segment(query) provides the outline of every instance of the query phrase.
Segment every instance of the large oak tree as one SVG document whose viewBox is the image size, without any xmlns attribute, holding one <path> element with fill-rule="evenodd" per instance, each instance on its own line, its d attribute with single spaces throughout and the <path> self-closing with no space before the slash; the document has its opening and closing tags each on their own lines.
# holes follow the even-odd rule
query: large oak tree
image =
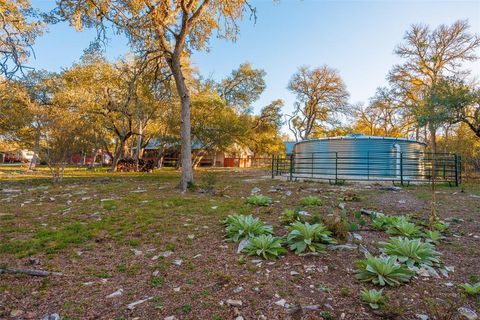
<svg viewBox="0 0 480 320">
<path fill-rule="evenodd" d="M 133 1 L 123 0 L 57 0 L 58 7 L 57 14 L 61 17 L 69 20 L 77 29 L 81 30 L 83 26 L 96 27 L 101 33 L 108 24 L 112 25 L 118 30 L 126 34 L 132 46 L 145 56 L 154 59 L 161 57 L 165 59 L 173 75 L 181 104 L 182 174 L 180 188 L 185 191 L 189 184 L 193 183 L 193 174 L 191 152 L 191 130 L 190 93 L 185 78 L 182 62 L 182 58 L 194 50 L 203 50 L 207 48 L 208 41 L 215 31 L 220 37 L 234 39 L 239 31 L 238 21 L 250 7 L 246 0 L 176 0 L 172 1 L 152 0 L 137 0 Z"/>
<path fill-rule="evenodd" d="M 320 67 L 311 69 L 305 66 L 299 68 L 297 72 L 293 75 L 287 88 L 296 95 L 297 99 L 294 112 L 289 118 L 288 124 L 297 141 L 309 139 L 316 130 L 333 120 L 332 116 L 339 112 L 347 105 L 349 96 L 344 83 L 337 71 L 325 65 Z"/>
</svg>

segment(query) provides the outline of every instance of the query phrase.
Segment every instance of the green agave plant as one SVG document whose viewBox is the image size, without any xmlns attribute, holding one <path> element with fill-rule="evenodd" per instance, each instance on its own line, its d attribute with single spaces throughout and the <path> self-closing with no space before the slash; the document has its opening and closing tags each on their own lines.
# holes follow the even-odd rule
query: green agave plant
<svg viewBox="0 0 480 320">
<path fill-rule="evenodd" d="M 304 223 L 298 222 L 291 223 L 290 232 L 287 237 L 287 242 L 291 250 L 294 250 L 296 254 L 298 254 L 307 251 L 316 252 L 325 250 L 326 246 L 325 244 L 331 244 L 336 243 L 335 239 L 331 238 L 331 232 L 326 229 L 325 225 L 320 223 L 311 225 L 307 222 Z"/>
<path fill-rule="evenodd" d="M 360 281 L 369 282 L 383 286 L 387 285 L 392 286 L 399 285 L 404 282 L 408 282 L 415 273 L 411 271 L 403 265 L 398 264 L 395 257 L 375 257 L 368 255 L 365 259 L 357 261 L 356 264 L 357 271 L 356 278 L 360 280 Z"/>
<path fill-rule="evenodd" d="M 379 290 L 373 289 L 369 290 L 363 289 L 361 292 L 361 299 L 366 303 L 373 309 L 378 309 L 384 305 L 385 303 L 385 298 L 383 295 L 383 289 Z"/>
<path fill-rule="evenodd" d="M 305 197 L 300 200 L 300 204 L 303 206 L 318 206 L 322 205 L 322 202 L 320 198 L 315 196 L 309 196 Z"/>
<path fill-rule="evenodd" d="M 478 282 L 472 285 L 468 283 L 466 283 L 459 286 L 463 289 L 464 289 L 465 293 L 469 294 L 470 295 L 475 295 L 480 294 L 480 282 Z"/>
<path fill-rule="evenodd" d="M 272 204 L 272 200 L 269 197 L 261 195 L 252 195 L 248 197 L 247 197 L 246 201 L 249 205 L 250 204 L 258 206 L 270 206 L 268 205 Z"/>
<path fill-rule="evenodd" d="M 442 233 L 447 231 L 449 227 L 449 224 L 447 222 L 441 221 L 440 220 L 436 222 L 433 227 L 434 227 L 435 230 L 440 232 Z"/>
<path fill-rule="evenodd" d="M 250 238 L 264 234 L 270 234 L 274 231 L 271 226 L 265 224 L 264 222 L 257 218 L 255 218 L 251 215 L 247 216 L 241 215 L 229 215 L 223 222 L 226 226 L 227 240 L 236 242 L 241 240 Z"/>
<path fill-rule="evenodd" d="M 305 220 L 303 216 L 299 214 L 299 211 L 297 210 L 286 209 L 281 213 L 280 218 L 280 222 L 285 225 L 289 225 L 294 222 L 297 221 L 304 222 Z"/>
<path fill-rule="evenodd" d="M 421 228 L 413 223 L 403 219 L 396 222 L 395 222 L 389 227 L 388 228 L 386 232 L 391 235 L 400 236 L 404 236 L 410 238 L 416 238 L 421 236 Z"/>
<path fill-rule="evenodd" d="M 286 253 L 288 251 L 282 247 L 283 242 L 283 238 L 276 237 L 269 235 L 262 234 L 262 235 L 251 238 L 243 250 L 249 255 L 255 255 L 263 257 L 264 259 L 277 258 L 282 254 Z"/>
<path fill-rule="evenodd" d="M 409 267 L 426 265 L 431 267 L 440 263 L 440 259 L 439 258 L 441 254 L 435 250 L 435 246 L 430 243 L 426 243 L 418 239 L 411 239 L 400 237 L 395 237 L 386 242 L 381 243 L 386 254 L 390 256 L 396 257 L 399 262 L 404 264 Z"/>
<path fill-rule="evenodd" d="M 396 216 L 378 215 L 372 219 L 372 227 L 379 230 L 385 230 L 387 229 L 396 223 L 400 222 L 401 221 L 409 222 L 409 219 L 405 216 Z"/>
<path fill-rule="evenodd" d="M 436 230 L 430 231 L 432 230 L 426 230 L 423 235 L 423 238 L 424 236 L 426 242 L 430 242 L 436 244 L 445 239 L 445 235 L 444 237 L 441 232 Z"/>
</svg>

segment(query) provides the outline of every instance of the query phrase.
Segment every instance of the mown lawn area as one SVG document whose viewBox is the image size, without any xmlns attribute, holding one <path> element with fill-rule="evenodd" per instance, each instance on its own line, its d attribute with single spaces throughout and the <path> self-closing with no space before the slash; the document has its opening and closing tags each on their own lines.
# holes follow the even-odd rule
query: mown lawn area
<svg viewBox="0 0 480 320">
<path fill-rule="evenodd" d="M 112 173 L 102 170 L 92 171 L 68 167 L 64 183 L 51 185 L 46 167 L 29 174 L 22 167 L 0 166 L 0 268 L 36 269 L 63 273 L 63 276 L 36 277 L 22 274 L 0 274 L 0 318 L 37 319 L 56 312 L 64 319 L 165 319 L 252 319 L 418 319 L 422 315 L 435 319 L 463 319 L 459 306 L 480 314 L 480 297 L 465 294 L 459 285 L 467 282 L 472 284 L 480 281 L 480 185 L 468 182 L 458 188 L 441 185 L 437 189 L 438 216 L 450 225 L 435 247 L 441 254 L 441 267 L 449 270 L 448 277 L 437 270 L 437 274 L 416 274 L 406 283 L 395 287 L 385 286 L 383 293 L 388 301 L 376 311 L 360 299 L 360 290 L 382 287 L 356 279 L 356 261 L 364 258 L 366 249 L 375 257 L 381 254 L 379 243 L 388 240 L 390 235 L 373 227 L 371 217 L 360 213 L 361 209 L 392 215 L 408 215 L 419 227 L 430 211 L 429 186 L 419 185 L 396 189 L 384 184 L 365 183 L 336 186 L 321 182 L 272 180 L 265 170 L 201 170 L 196 173 L 197 189 L 182 195 L 176 188 L 180 174 L 172 169 L 163 169 L 150 173 Z M 319 254 L 297 255 L 290 250 L 278 259 L 267 260 L 237 252 L 238 242 L 228 242 L 222 221 L 229 215 L 252 215 L 271 225 L 276 236 L 285 236 L 290 232 L 282 214 L 285 209 L 303 211 L 301 217 L 314 223 L 340 215 L 347 223 L 344 234 L 334 225 L 328 226 L 340 247 L 332 247 Z M 259 206 L 246 203 L 253 190 L 271 199 L 271 205 Z M 131 303 L 145 299 L 142 303 L 128 307 Z"/>
</svg>

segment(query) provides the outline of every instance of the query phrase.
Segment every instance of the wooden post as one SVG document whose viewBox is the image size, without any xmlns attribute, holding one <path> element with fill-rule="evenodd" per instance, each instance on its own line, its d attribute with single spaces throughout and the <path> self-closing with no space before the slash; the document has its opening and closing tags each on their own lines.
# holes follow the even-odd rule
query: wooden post
<svg viewBox="0 0 480 320">
<path fill-rule="evenodd" d="M 455 186 L 458 187 L 459 185 L 459 168 L 458 163 L 459 165 L 458 156 L 457 154 L 454 154 L 454 158 L 455 174 Z"/>
<path fill-rule="evenodd" d="M 275 176 L 274 173 L 274 167 L 275 163 L 274 165 L 275 160 L 275 156 L 273 155 L 272 155 L 271 170 L 271 175 L 273 180 Z"/>
</svg>

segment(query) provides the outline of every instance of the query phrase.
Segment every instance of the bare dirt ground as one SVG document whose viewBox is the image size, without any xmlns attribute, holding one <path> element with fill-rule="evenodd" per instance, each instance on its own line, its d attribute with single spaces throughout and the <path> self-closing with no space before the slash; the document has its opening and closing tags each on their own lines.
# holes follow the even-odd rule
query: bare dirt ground
<svg viewBox="0 0 480 320">
<path fill-rule="evenodd" d="M 224 241 L 225 233 L 220 221 L 230 214 L 252 214 L 272 225 L 276 234 L 283 235 L 288 231 L 279 222 L 279 215 L 285 209 L 298 208 L 300 199 L 308 195 L 320 196 L 324 205 L 305 209 L 311 214 L 325 215 L 338 206 L 342 196 L 355 193 L 360 201 L 346 201 L 346 208 L 353 220 L 353 212 L 365 208 L 394 215 L 405 214 L 426 218 L 430 209 L 430 194 L 427 186 L 413 186 L 392 190 L 384 185 L 352 184 L 336 186 L 318 182 L 291 182 L 272 180 L 257 171 L 235 171 L 217 172 L 215 180 L 216 195 L 196 191 L 184 194 L 175 190 L 179 173 L 165 169 L 151 174 L 118 174 L 70 170 L 63 185 L 52 185 L 44 172 L 27 175 L 10 169 L 0 174 L 0 267 L 43 270 L 61 272 L 64 276 L 35 277 L 17 274 L 0 274 L 0 319 L 39 319 L 48 314 L 58 313 L 62 319 L 163 319 L 172 315 L 177 319 L 234 319 L 241 315 L 244 319 L 418 319 L 419 315 L 427 315 L 432 319 L 462 319 L 456 308 L 463 306 L 479 311 L 480 305 L 478 298 L 464 296 L 457 285 L 480 280 L 480 185 L 466 184 L 459 188 L 440 186 L 437 192 L 439 217 L 451 222 L 446 241 L 438 245 L 444 264 L 455 268 L 449 277 L 416 277 L 410 283 L 394 288 L 384 288 L 390 300 L 382 311 L 373 311 L 359 299 L 361 288 L 375 288 L 372 284 L 362 283 L 355 279 L 354 262 L 365 255 L 357 250 L 329 250 L 318 256 L 297 256 L 291 252 L 276 261 L 263 261 L 236 253 L 237 244 Z M 359 243 L 373 253 L 378 253 L 378 241 L 388 238 L 386 234 L 364 226 L 357 232 L 363 238 Z M 256 207 L 246 204 L 245 199 L 254 187 L 261 189 L 261 193 L 272 198 L 273 204 L 268 207 Z M 205 173 L 197 173 L 200 187 L 208 180 Z M 232 306 L 227 303 L 227 299 L 240 300 L 242 305 Z M 129 309 L 129 303 L 149 299 Z"/>
</svg>

